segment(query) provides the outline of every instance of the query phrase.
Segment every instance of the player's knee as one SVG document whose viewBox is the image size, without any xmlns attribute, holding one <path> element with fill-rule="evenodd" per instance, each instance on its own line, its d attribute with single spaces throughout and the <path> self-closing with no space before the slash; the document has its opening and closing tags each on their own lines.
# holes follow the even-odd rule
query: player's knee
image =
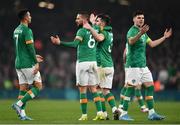
<svg viewBox="0 0 180 125">
<path fill-rule="evenodd" d="M 41 82 L 34 82 L 34 86 L 40 90 L 42 90 L 43 87 Z"/>
<path fill-rule="evenodd" d="M 28 84 L 23 84 L 19 86 L 20 91 L 27 91 L 28 89 Z"/>
<path fill-rule="evenodd" d="M 137 85 L 135 88 L 135 89 L 139 89 L 140 90 L 141 89 L 141 85 Z"/>
<path fill-rule="evenodd" d="M 154 85 L 154 83 L 152 82 L 147 82 L 143 84 L 145 85 L 145 87 L 155 86 Z"/>
<path fill-rule="evenodd" d="M 110 90 L 108 89 L 103 89 L 103 95 L 108 95 L 106 94 L 110 93 Z"/>
<path fill-rule="evenodd" d="M 92 93 L 98 92 L 97 91 L 96 86 L 91 86 L 90 88 Z"/>
<path fill-rule="evenodd" d="M 80 86 L 79 89 L 80 92 L 82 93 L 86 93 L 87 89 L 87 87 Z"/>
</svg>

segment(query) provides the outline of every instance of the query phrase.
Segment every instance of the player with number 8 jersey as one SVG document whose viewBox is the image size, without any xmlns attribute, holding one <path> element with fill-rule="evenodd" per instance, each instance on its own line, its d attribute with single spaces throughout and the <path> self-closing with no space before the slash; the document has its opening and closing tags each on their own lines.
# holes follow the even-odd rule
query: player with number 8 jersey
<svg viewBox="0 0 180 125">
<path fill-rule="evenodd" d="M 93 35 L 89 32 L 91 31 L 89 31 L 84 28 L 80 28 L 77 32 L 76 36 L 80 39 L 83 39 L 83 41 L 81 41 L 78 47 L 77 54 L 77 58 L 78 62 L 91 61 L 96 61 L 96 48 L 97 44 L 93 37 L 91 36 Z"/>
</svg>

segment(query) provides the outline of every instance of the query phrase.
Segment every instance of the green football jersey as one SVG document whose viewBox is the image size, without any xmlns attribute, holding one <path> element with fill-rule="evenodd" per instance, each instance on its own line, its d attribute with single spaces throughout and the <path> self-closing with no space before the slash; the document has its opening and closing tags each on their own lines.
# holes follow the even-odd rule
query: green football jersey
<svg viewBox="0 0 180 125">
<path fill-rule="evenodd" d="M 125 67 L 146 67 L 146 42 L 147 44 L 150 40 L 150 39 L 146 33 L 142 35 L 138 41 L 136 41 L 136 43 L 132 45 L 129 44 L 128 39 L 128 38 L 136 36 L 139 32 L 139 28 L 135 26 L 132 26 L 129 30 L 127 34 L 126 51 L 126 62 Z"/>
<path fill-rule="evenodd" d="M 26 43 L 26 41 L 30 41 L 31 39 L 33 42 L 33 35 L 32 30 L 23 24 L 21 24 L 14 30 L 13 37 L 15 44 L 16 57 L 15 62 L 15 68 L 18 69 L 25 68 L 29 68 L 33 66 L 37 63 L 35 52 L 34 43 Z"/>
<path fill-rule="evenodd" d="M 76 36 L 76 37 L 80 37 L 82 40 L 79 44 L 77 50 L 77 59 L 79 62 L 90 61 L 96 61 L 96 48 L 97 44 L 92 35 L 90 31 L 84 28 L 81 28 L 77 31 Z"/>
<path fill-rule="evenodd" d="M 112 27 L 108 26 L 107 26 L 101 31 L 99 32 L 102 33 L 104 36 L 105 37 L 103 41 L 99 42 L 97 46 L 97 62 L 98 66 L 103 67 L 113 67 L 113 62 L 111 54 L 113 43 L 113 38 Z"/>
</svg>

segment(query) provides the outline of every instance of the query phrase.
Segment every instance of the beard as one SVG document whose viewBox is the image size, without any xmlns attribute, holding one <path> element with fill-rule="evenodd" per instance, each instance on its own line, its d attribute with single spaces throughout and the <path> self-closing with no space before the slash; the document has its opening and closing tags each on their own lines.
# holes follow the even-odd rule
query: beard
<svg viewBox="0 0 180 125">
<path fill-rule="evenodd" d="M 83 27 L 83 24 L 78 24 L 80 25 L 77 25 L 78 30 L 79 29 Z"/>
</svg>

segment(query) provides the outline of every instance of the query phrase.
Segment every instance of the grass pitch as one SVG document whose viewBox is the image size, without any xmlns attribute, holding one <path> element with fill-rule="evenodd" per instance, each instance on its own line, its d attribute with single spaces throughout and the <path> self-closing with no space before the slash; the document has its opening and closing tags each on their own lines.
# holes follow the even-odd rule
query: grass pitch
<svg viewBox="0 0 180 125">
<path fill-rule="evenodd" d="M 138 107 L 136 102 L 131 102 L 129 106 L 129 114 L 133 119 L 134 117 L 135 121 L 115 121 L 111 120 L 101 121 L 92 121 L 92 119 L 96 116 L 95 107 L 93 103 L 94 102 L 88 102 L 88 121 L 78 121 L 78 119 L 81 115 L 80 105 L 78 101 L 53 100 L 36 100 L 38 99 L 28 102 L 26 110 L 27 115 L 33 118 L 35 120 L 31 121 L 22 121 L 18 119 L 17 115 L 13 109 L 12 111 L 11 104 L 16 100 L 0 100 L 0 124 L 180 124 L 180 102 L 156 102 L 155 107 L 158 113 L 166 116 L 166 119 L 162 121 L 151 121 L 147 120 L 147 114 L 143 113 L 141 113 Z M 107 106 L 108 112 L 110 118 L 112 119 L 112 114 L 108 104 Z"/>
</svg>

